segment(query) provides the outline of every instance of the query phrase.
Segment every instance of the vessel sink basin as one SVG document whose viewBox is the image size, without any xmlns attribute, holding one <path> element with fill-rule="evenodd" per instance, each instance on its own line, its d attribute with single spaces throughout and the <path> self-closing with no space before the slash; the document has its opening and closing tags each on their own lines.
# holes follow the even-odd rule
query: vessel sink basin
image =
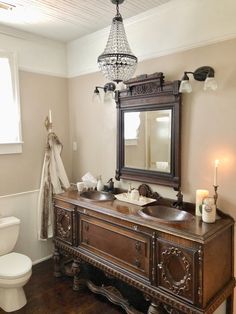
<svg viewBox="0 0 236 314">
<path fill-rule="evenodd" d="M 80 196 L 82 198 L 89 201 L 109 201 L 114 200 L 114 195 L 108 192 L 96 191 L 92 190 L 90 191 L 86 191 L 81 193 Z"/>
<path fill-rule="evenodd" d="M 194 219 L 193 215 L 185 211 L 170 207 L 161 205 L 157 205 L 155 206 L 149 206 L 141 208 L 138 212 L 140 216 L 146 219 L 147 219 L 160 222 L 169 223 L 174 223 L 181 222 L 190 221 Z"/>
</svg>

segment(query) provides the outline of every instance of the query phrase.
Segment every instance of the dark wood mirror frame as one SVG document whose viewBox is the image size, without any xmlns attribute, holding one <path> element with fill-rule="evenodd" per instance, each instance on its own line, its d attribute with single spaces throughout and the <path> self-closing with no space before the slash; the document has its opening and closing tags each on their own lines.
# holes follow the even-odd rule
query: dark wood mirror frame
<svg viewBox="0 0 236 314">
<path fill-rule="evenodd" d="M 179 81 L 167 82 L 165 84 L 163 73 L 160 72 L 149 75 L 142 75 L 125 82 L 127 88 L 120 91 L 116 91 L 117 123 L 117 161 L 116 178 L 117 180 L 124 179 L 163 185 L 172 187 L 176 190 L 179 190 L 180 186 L 180 150 L 181 141 L 180 137 L 181 121 L 181 95 L 179 92 Z M 133 168 L 125 166 L 124 120 L 124 112 L 157 110 L 172 109 L 171 140 L 170 172 L 166 173 L 158 171 Z"/>
</svg>

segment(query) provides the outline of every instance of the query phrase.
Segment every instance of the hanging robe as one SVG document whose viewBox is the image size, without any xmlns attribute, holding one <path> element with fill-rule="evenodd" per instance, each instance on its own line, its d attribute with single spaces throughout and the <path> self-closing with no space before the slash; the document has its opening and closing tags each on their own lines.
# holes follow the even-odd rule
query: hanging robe
<svg viewBox="0 0 236 314">
<path fill-rule="evenodd" d="M 57 194 L 61 193 L 70 187 L 70 184 L 67 176 L 65 170 L 61 157 L 62 145 L 55 133 L 49 132 L 47 138 L 46 149 L 44 159 L 42 171 L 41 179 L 38 202 L 38 238 L 41 240 L 46 240 L 53 236 L 53 194 Z"/>
</svg>

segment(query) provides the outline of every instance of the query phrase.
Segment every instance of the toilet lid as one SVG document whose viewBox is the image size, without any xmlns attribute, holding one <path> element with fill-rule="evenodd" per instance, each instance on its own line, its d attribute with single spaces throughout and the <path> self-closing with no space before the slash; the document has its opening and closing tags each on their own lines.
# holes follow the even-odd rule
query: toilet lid
<svg viewBox="0 0 236 314">
<path fill-rule="evenodd" d="M 0 256 L 0 278 L 15 278 L 20 277 L 30 271 L 32 267 L 32 262 L 30 258 L 22 254 L 21 254 L 13 252 L 2 256 Z"/>
</svg>

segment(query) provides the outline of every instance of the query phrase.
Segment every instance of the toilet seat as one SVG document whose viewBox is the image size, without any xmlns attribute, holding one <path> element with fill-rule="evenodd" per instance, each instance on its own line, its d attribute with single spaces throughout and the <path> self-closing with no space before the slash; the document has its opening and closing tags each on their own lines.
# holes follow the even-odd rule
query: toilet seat
<svg viewBox="0 0 236 314">
<path fill-rule="evenodd" d="M 30 271 L 32 267 L 32 262 L 31 260 L 28 256 L 14 252 L 1 256 L 0 257 L 0 279 L 15 279 L 23 276 L 28 272 Z"/>
</svg>

